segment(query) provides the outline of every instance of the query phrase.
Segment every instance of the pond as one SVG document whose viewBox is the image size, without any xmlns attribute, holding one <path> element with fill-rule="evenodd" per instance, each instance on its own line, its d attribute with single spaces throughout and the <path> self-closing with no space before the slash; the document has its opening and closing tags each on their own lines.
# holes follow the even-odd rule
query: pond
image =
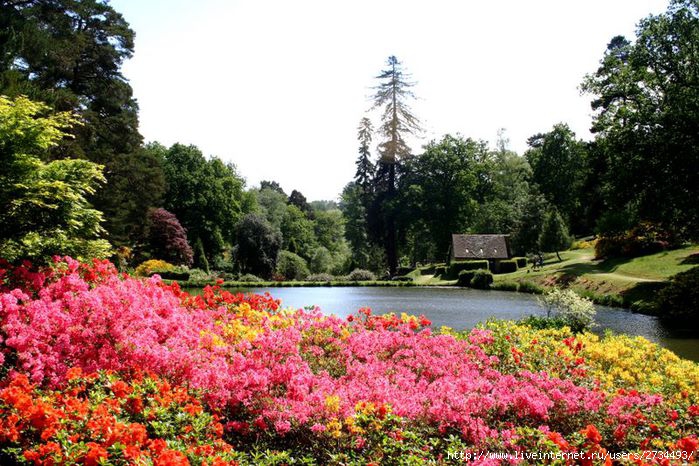
<svg viewBox="0 0 699 466">
<path fill-rule="evenodd" d="M 317 305 L 324 313 L 345 317 L 363 307 L 370 307 L 376 315 L 391 312 L 424 315 L 432 321 L 434 327 L 447 326 L 459 330 L 468 329 L 491 318 L 516 320 L 531 315 L 543 315 L 544 311 L 540 308 L 534 295 L 501 291 L 488 291 L 450 287 L 278 287 L 242 289 L 237 291 L 260 293 L 268 292 L 274 297 L 281 300 L 284 307 L 300 308 Z M 671 350 L 682 357 L 699 362 L 699 335 L 684 335 L 681 329 L 669 329 L 654 317 L 632 313 L 624 309 L 597 306 L 596 333 L 603 333 L 606 328 L 618 333 L 642 336 Z"/>
</svg>

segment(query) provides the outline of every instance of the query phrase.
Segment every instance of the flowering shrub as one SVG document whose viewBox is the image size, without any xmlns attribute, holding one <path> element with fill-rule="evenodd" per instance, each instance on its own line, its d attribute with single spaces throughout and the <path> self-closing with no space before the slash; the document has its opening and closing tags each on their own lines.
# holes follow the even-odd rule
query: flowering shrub
<svg viewBox="0 0 699 466">
<path fill-rule="evenodd" d="M 570 289 L 562 290 L 558 288 L 554 288 L 538 298 L 539 304 L 547 310 L 547 317 L 557 317 L 563 322 L 571 327 L 574 331 L 579 332 L 588 329 L 594 325 L 594 318 L 596 311 L 593 302 L 589 299 L 580 296 L 574 291 Z"/>
<path fill-rule="evenodd" d="M 147 277 L 156 272 L 156 271 L 163 272 L 169 272 L 174 271 L 178 268 L 176 266 L 167 262 L 163 260 L 157 259 L 151 259 L 143 262 L 137 266 L 134 272 L 134 275 L 140 277 Z"/>
<path fill-rule="evenodd" d="M 37 465 L 76 463 L 95 465 L 107 460 L 110 464 L 143 464 L 148 461 L 158 464 L 177 465 L 188 464 L 237 465 L 232 447 L 222 440 L 223 428 L 217 416 L 206 412 L 200 401 L 182 387 L 174 386 L 162 379 L 134 373 L 127 382 L 110 373 L 84 375 L 77 367 L 66 374 L 66 382 L 62 390 L 40 390 L 21 374 L 14 375 L 4 389 L 0 390 L 0 444 L 28 462 Z"/>
<path fill-rule="evenodd" d="M 367 308 L 345 319 L 324 316 L 317 310 L 283 310 L 271 296 L 232 294 L 214 285 L 195 297 L 156 278 L 138 279 L 119 274 L 107 261 L 82 264 L 65 257 L 48 269 L 34 270 L 28 266 L 0 270 L 0 358 L 4 388 L 0 392 L 0 453 L 39 465 L 72 462 L 122 464 L 138 460 L 146 464 L 381 464 L 449 463 L 447 451 L 524 451 L 545 446 L 558 451 L 640 451 L 656 449 L 696 450 L 699 427 L 699 367 L 639 338 L 574 335 L 568 328 L 536 330 L 523 325 L 498 321 L 468 332 L 434 331 L 425 317 L 392 314 L 376 317 Z"/>
</svg>

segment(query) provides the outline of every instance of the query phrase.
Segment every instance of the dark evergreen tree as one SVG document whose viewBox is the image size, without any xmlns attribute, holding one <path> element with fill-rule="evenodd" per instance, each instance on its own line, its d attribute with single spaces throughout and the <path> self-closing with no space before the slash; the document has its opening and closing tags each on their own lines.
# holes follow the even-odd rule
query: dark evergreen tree
<svg viewBox="0 0 699 466">
<path fill-rule="evenodd" d="M 293 190 L 288 199 L 288 203 L 297 207 L 309 218 L 313 218 L 313 211 L 305 196 L 299 191 Z"/>
<path fill-rule="evenodd" d="M 370 148 L 373 136 L 373 127 L 369 118 L 365 117 L 360 122 L 358 129 L 359 151 L 359 155 L 356 162 L 356 171 L 354 179 L 356 185 L 362 189 L 365 197 L 369 198 L 372 194 L 375 167 L 371 160 L 371 153 Z"/>
<path fill-rule="evenodd" d="M 375 180 L 375 191 L 374 204 L 369 210 L 369 215 L 373 217 L 374 231 L 379 233 L 384 246 L 390 275 L 395 275 L 398 265 L 398 240 L 395 207 L 397 166 L 402 159 L 410 155 L 411 151 L 405 140 L 407 136 L 421 132 L 420 123 L 408 105 L 408 100 L 415 97 L 411 90 L 414 85 L 402 68 L 401 64 L 395 56 L 390 56 L 387 61 L 387 68 L 377 77 L 379 84 L 374 88 L 373 107 L 384 109 L 378 131 L 383 140 L 379 145 L 380 158 L 377 176 Z"/>
<path fill-rule="evenodd" d="M 260 184 L 260 190 L 269 189 L 270 189 L 284 195 L 285 196 L 287 196 L 285 192 L 278 182 L 274 181 L 263 180 Z"/>
</svg>

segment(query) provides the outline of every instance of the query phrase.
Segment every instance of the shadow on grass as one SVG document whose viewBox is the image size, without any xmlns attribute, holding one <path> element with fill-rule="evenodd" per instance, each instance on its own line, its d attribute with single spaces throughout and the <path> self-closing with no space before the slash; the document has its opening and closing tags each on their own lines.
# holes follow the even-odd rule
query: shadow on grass
<svg viewBox="0 0 699 466">
<path fill-rule="evenodd" d="M 630 261 L 630 258 L 614 258 L 612 259 L 608 259 L 601 261 L 572 263 L 565 265 L 558 270 L 562 273 L 577 276 L 581 276 L 585 274 L 610 273 L 614 272 L 620 266 Z"/>
<path fill-rule="evenodd" d="M 681 264 L 684 265 L 699 264 L 699 253 L 695 253 L 688 256 L 682 260 Z"/>
<path fill-rule="evenodd" d="M 620 293 L 623 299 L 624 305 L 631 307 L 634 311 L 650 314 L 656 314 L 657 312 L 653 304 L 658 293 L 661 290 L 667 286 L 667 282 L 640 282 L 632 287 Z"/>
</svg>

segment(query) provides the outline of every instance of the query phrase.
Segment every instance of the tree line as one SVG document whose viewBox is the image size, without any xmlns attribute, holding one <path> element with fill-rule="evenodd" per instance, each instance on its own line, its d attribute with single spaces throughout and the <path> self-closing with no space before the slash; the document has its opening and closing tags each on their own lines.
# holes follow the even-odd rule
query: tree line
<svg viewBox="0 0 699 466">
<path fill-rule="evenodd" d="M 196 146 L 145 144 L 138 130 L 138 105 L 120 67 L 133 54 L 134 34 L 125 19 L 104 0 L 0 0 L 0 149 L 2 153 L 0 185 L 0 255 L 12 260 L 48 258 L 51 254 L 115 257 L 129 265 L 153 257 L 202 269 L 298 278 L 314 273 L 344 274 L 357 267 L 392 276 L 403 266 L 446 259 L 452 232 L 509 233 L 516 254 L 563 249 L 573 235 L 622 236 L 640 226 L 674 241 L 696 238 L 699 217 L 694 196 L 699 170 L 699 75 L 696 45 L 699 34 L 699 7 L 694 0 L 672 0 L 666 12 L 640 20 L 634 40 L 613 37 L 597 70 L 584 77 L 581 89 L 592 97 L 594 141 L 584 142 L 564 122 L 530 138 L 522 156 L 510 150 L 504 131 L 495 146 L 460 135 L 446 135 L 414 153 L 407 141 L 421 133 L 420 122 L 410 107 L 414 82 L 393 55 L 378 75 L 370 110 L 380 115 L 375 125 L 367 115 L 359 123 L 356 174 L 343 190 L 339 205 L 331 201 L 308 202 L 299 190 L 286 194 L 275 181 L 264 181 L 259 188 L 248 188 L 234 165 L 203 154 Z"/>
</svg>

